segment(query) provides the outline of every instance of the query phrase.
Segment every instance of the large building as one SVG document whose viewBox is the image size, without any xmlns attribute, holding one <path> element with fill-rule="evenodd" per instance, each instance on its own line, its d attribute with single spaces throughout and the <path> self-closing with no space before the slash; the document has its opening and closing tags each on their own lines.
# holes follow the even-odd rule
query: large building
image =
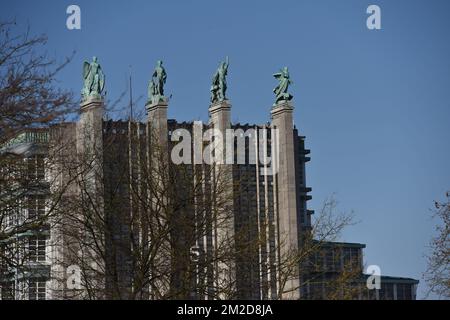
<svg viewBox="0 0 450 320">
<path fill-rule="evenodd" d="M 381 277 L 381 289 L 368 290 L 365 285 L 368 276 L 363 273 L 363 244 L 310 241 L 313 210 L 308 210 L 311 188 L 307 188 L 305 164 L 310 160 L 305 141 L 293 124 L 294 107 L 289 99 L 282 99 L 269 109 L 271 121 L 266 124 L 236 124 L 231 122 L 231 104 L 225 97 L 214 99 L 209 107 L 209 122 L 204 125 L 198 122 L 181 122 L 167 118 L 168 100 L 159 98 L 146 103 L 147 121 L 114 121 L 105 119 L 105 106 L 101 95 L 90 96 L 85 91 L 78 121 L 24 132 L 1 148 L 2 157 L 10 159 L 19 175 L 10 175 L 11 183 L 20 185 L 20 193 L 14 193 L 15 208 L 8 207 L 1 226 L 6 230 L 22 229 L 9 238 L 0 240 L 2 262 L 0 272 L 1 299 L 314 299 L 415 299 L 417 280 L 403 278 Z M 307 246 L 316 248 L 300 259 L 299 253 Z M 21 263 L 8 263 L 7 258 Z"/>
</svg>

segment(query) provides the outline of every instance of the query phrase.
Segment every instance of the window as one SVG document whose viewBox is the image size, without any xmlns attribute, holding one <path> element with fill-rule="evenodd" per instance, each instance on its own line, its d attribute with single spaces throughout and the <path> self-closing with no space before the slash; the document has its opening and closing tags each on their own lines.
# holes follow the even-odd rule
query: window
<svg viewBox="0 0 450 320">
<path fill-rule="evenodd" d="M 356 266 L 360 268 L 361 268 L 361 263 L 362 265 L 361 258 L 361 249 L 357 248 L 352 248 L 352 259 Z"/>
<path fill-rule="evenodd" d="M 38 219 L 44 216 L 45 214 L 45 197 L 43 196 L 30 196 L 28 199 L 28 219 L 33 220 Z"/>
<path fill-rule="evenodd" d="M 44 156 L 40 155 L 34 155 L 36 156 L 29 157 L 27 160 L 27 174 L 29 179 L 32 180 L 40 179 L 44 179 L 45 175 L 44 170 Z"/>
<path fill-rule="evenodd" d="M 46 300 L 46 283 L 43 281 L 29 280 L 29 285 L 28 292 L 29 300 Z"/>
<path fill-rule="evenodd" d="M 305 221 L 306 210 L 305 209 L 304 203 L 303 201 L 299 201 L 300 205 L 300 222 L 303 224 Z"/>
<path fill-rule="evenodd" d="M 379 292 L 379 299 L 382 300 L 393 300 L 394 298 L 393 284 L 385 283 L 385 284 L 381 284 L 381 288 Z"/>
<path fill-rule="evenodd" d="M 344 264 L 344 268 L 351 268 L 352 266 L 352 252 L 351 248 L 345 247 L 343 250 L 343 256 Z"/>
<path fill-rule="evenodd" d="M 29 261 L 32 262 L 45 262 L 46 260 L 46 238 L 43 236 L 39 236 L 37 237 L 30 237 L 29 240 Z"/>
<path fill-rule="evenodd" d="M 20 202 L 16 199 L 10 199 L 12 200 L 6 202 L 4 208 L 0 214 L 1 217 L 2 215 L 5 219 L 4 224 L 7 227 L 12 227 L 16 226 L 23 221 L 20 220 L 19 214 Z"/>
<path fill-rule="evenodd" d="M 315 299 L 323 299 L 323 283 L 319 281 L 317 282 L 313 282 L 309 284 L 309 290 L 310 290 L 309 294 L 309 298 L 314 300 Z"/>
<path fill-rule="evenodd" d="M 405 299 L 406 300 L 412 300 L 412 289 L 411 285 L 405 285 L 404 289 Z"/>
<path fill-rule="evenodd" d="M 335 267 L 334 260 L 333 249 L 331 248 L 326 248 L 325 255 L 325 262 L 326 270 L 329 271 L 335 270 L 334 267 Z"/>
<path fill-rule="evenodd" d="M 412 294 L 411 285 L 405 284 L 397 284 L 397 300 L 412 300 Z"/>
<path fill-rule="evenodd" d="M 358 248 L 353 248 L 346 247 L 344 250 L 343 256 L 344 260 L 344 267 L 350 270 L 353 270 L 353 268 L 361 268 L 360 257 L 360 249 Z"/>
<path fill-rule="evenodd" d="M 14 300 L 15 298 L 14 282 L 7 282 L 3 284 L 1 288 L 1 299 L 4 300 Z"/>
<path fill-rule="evenodd" d="M 373 289 L 369 289 L 368 292 L 368 299 L 371 300 L 377 300 L 376 294 L 377 290 Z"/>
</svg>

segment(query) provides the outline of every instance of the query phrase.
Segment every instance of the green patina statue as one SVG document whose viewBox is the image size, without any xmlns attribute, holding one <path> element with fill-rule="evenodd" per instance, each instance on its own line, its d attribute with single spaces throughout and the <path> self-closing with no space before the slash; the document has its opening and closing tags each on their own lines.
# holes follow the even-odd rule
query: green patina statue
<svg viewBox="0 0 450 320">
<path fill-rule="evenodd" d="M 293 96 L 289 93 L 287 91 L 289 87 L 289 85 L 293 83 L 290 79 L 290 77 L 289 72 L 287 67 L 282 68 L 280 72 L 273 75 L 279 82 L 279 83 L 276 88 L 272 91 L 276 94 L 276 98 L 274 106 L 284 101 L 288 101 L 292 100 Z"/>
<path fill-rule="evenodd" d="M 81 93 L 82 95 L 82 99 L 85 100 L 89 97 L 101 98 L 105 85 L 105 76 L 103 72 L 101 67 L 98 62 L 97 57 L 94 56 L 91 63 L 85 61 L 83 67 L 83 75 L 84 83 L 83 88 Z"/>
<path fill-rule="evenodd" d="M 167 76 L 162 60 L 158 60 L 154 71 L 152 75 L 152 78 L 149 83 L 148 90 L 148 101 L 151 103 L 165 102 L 166 100 L 164 93 L 164 86 L 166 82 Z"/>
<path fill-rule="evenodd" d="M 221 102 L 225 100 L 226 100 L 226 95 L 227 85 L 226 78 L 228 70 L 229 62 L 228 56 L 227 58 L 226 56 L 226 61 L 220 63 L 219 67 L 213 77 L 212 83 L 210 91 L 211 91 L 211 103 Z"/>
</svg>

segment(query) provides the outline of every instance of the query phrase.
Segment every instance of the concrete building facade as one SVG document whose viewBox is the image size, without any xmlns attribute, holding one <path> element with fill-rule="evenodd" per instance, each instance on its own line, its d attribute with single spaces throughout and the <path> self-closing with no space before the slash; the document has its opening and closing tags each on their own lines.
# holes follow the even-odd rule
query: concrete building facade
<svg viewBox="0 0 450 320">
<path fill-rule="evenodd" d="M 307 207 L 311 190 L 306 183 L 306 163 L 310 161 L 304 138 L 293 125 L 294 106 L 287 101 L 270 108 L 271 122 L 263 125 L 231 123 L 231 104 L 228 100 L 209 106 L 209 122 L 199 128 L 197 122 L 180 122 L 167 118 L 168 103 L 147 104 L 147 121 L 113 121 L 104 119 L 104 103 L 102 99 L 92 99 L 81 103 L 79 121 L 49 128 L 29 131 L 2 147 L 2 154 L 12 156 L 25 165 L 27 179 L 35 185 L 25 194 L 15 213 L 4 222 L 10 227 L 38 215 L 43 216 L 49 209 L 48 198 L 56 188 L 67 185 L 57 206 L 68 216 L 26 230 L 12 239 L 2 240 L 0 247 L 5 251 L 8 246 L 24 246 L 28 258 L 22 269 L 3 266 L 0 282 L 1 299 L 69 299 L 90 298 L 109 299 L 157 299 L 162 297 L 176 299 L 327 299 L 327 283 L 342 273 L 347 256 L 357 260 L 359 278 L 354 285 L 364 283 L 362 245 L 330 243 L 321 247 L 325 257 L 335 254 L 338 247 L 343 253 L 338 265 L 325 258 L 320 262 L 320 272 L 303 263 L 295 263 L 285 275 L 283 264 L 304 245 L 303 240 L 311 230 L 311 216 L 315 213 Z M 357 299 L 414 299 L 418 281 L 412 279 L 383 277 L 380 290 L 369 291 L 359 289 Z M 232 129 L 232 144 L 221 143 L 210 153 L 210 157 L 220 157 L 222 161 L 212 164 L 196 160 L 204 155 L 205 149 L 198 153 L 198 135 L 203 136 L 210 129 L 216 129 L 230 139 L 226 129 Z M 72 287 L 67 285 L 74 268 L 81 263 L 94 267 L 88 270 L 98 287 L 87 295 L 86 283 Z M 190 133 L 190 157 L 194 163 L 174 164 L 171 160 L 173 150 L 181 139 L 174 136 L 181 131 Z M 238 163 L 239 137 L 244 138 L 244 163 Z M 54 149 L 63 160 L 46 167 Z M 87 220 L 94 220 L 99 231 L 88 230 Z M 81 165 L 67 166 L 73 157 Z M 151 262 L 142 261 L 144 255 L 151 255 Z M 232 164 L 226 164 L 227 157 L 234 159 Z M 67 226 L 78 231 L 68 233 Z M 69 223 L 79 223 L 79 229 Z M 158 242 L 157 252 L 151 252 Z"/>
</svg>

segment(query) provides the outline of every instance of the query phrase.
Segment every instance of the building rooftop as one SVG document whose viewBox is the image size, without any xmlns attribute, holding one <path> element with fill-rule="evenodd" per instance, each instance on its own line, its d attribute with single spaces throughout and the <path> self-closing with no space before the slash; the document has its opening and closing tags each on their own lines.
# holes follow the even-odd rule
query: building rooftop
<svg viewBox="0 0 450 320">
<path fill-rule="evenodd" d="M 412 278 L 401 277 L 387 276 L 383 276 L 382 274 L 381 278 L 381 282 L 384 283 L 395 283 L 414 284 L 418 284 L 419 282 L 420 281 Z M 364 274 L 363 275 L 364 279 L 366 279 L 372 275 Z"/>
<path fill-rule="evenodd" d="M 327 242 L 323 242 L 323 245 L 326 246 L 346 247 L 361 248 L 366 248 L 366 245 L 361 243 L 357 243 L 341 242 L 335 242 L 329 241 Z"/>
</svg>

